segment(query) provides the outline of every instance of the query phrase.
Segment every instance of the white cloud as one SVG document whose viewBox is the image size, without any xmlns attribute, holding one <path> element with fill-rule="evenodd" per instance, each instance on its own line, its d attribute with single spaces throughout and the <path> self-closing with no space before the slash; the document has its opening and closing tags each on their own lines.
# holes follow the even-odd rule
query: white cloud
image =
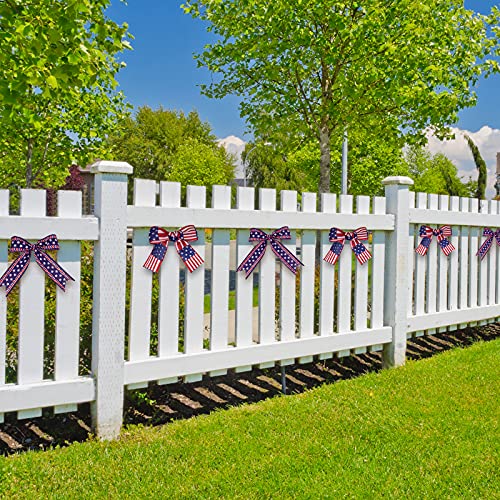
<svg viewBox="0 0 500 500">
<path fill-rule="evenodd" d="M 457 128 L 451 128 L 456 138 L 452 140 L 441 141 L 435 137 L 430 132 L 428 135 L 428 147 L 433 154 L 442 153 L 448 157 L 458 168 L 459 174 L 467 178 L 471 176 L 473 179 L 477 179 L 477 171 L 471 153 L 463 134 L 469 135 L 478 147 L 482 156 L 486 163 L 488 168 L 488 185 L 487 194 L 490 198 L 495 194 L 494 187 L 496 180 L 496 156 L 498 151 L 500 154 L 500 129 L 493 129 L 488 126 L 483 126 L 480 130 L 474 132 Z"/>
<path fill-rule="evenodd" d="M 228 136 L 228 137 L 218 140 L 218 144 L 224 147 L 226 151 L 234 156 L 235 160 L 236 167 L 235 172 L 235 178 L 244 178 L 243 163 L 241 159 L 241 155 L 245 148 L 246 142 L 240 138 L 233 135 Z"/>
</svg>

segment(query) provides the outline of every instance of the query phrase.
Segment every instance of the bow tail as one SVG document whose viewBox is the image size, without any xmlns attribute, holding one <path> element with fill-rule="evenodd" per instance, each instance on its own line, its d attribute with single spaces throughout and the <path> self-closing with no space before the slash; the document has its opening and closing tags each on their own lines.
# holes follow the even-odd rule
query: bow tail
<svg viewBox="0 0 500 500">
<path fill-rule="evenodd" d="M 492 245 L 493 241 L 493 235 L 490 235 L 484 242 L 479 249 L 476 255 L 477 257 L 478 255 L 482 261 Z"/>
<path fill-rule="evenodd" d="M 167 251 L 167 246 L 160 243 L 154 245 L 153 249 L 147 259 L 143 265 L 143 267 L 154 272 L 158 272 L 164 259 L 165 255 Z"/>
<path fill-rule="evenodd" d="M 351 239 L 351 248 L 355 255 L 358 262 L 362 265 L 372 258 L 372 255 L 366 247 L 358 238 Z"/>
<path fill-rule="evenodd" d="M 7 296 L 13 288 L 21 278 L 30 264 L 30 251 L 25 251 L 11 264 L 5 272 L 0 279 L 0 287 L 5 285 L 6 292 Z"/>
<path fill-rule="evenodd" d="M 252 248 L 252 249 L 238 267 L 236 271 L 242 271 L 242 270 L 246 273 L 244 278 L 248 278 L 255 268 L 259 263 L 265 253 L 267 242 L 262 240 L 261 243 Z"/>
<path fill-rule="evenodd" d="M 35 248 L 34 252 L 37 262 L 44 271 L 53 282 L 60 288 L 64 291 L 65 290 L 66 282 L 69 280 L 75 281 L 73 277 L 68 273 L 49 255 L 43 251 L 39 249 Z"/>
<path fill-rule="evenodd" d="M 271 246 L 272 250 L 275 254 L 286 267 L 295 274 L 296 274 L 299 265 L 303 266 L 303 263 L 292 253 L 280 242 L 275 240 L 271 240 Z"/>
<path fill-rule="evenodd" d="M 455 249 L 455 248 L 451 243 L 445 236 L 441 237 L 438 237 L 438 242 L 440 246 L 441 249 L 446 256 L 449 256 Z"/>
<path fill-rule="evenodd" d="M 323 260 L 333 265 L 335 265 L 339 258 L 342 252 L 344 245 L 344 243 L 336 242 L 334 242 L 329 250 L 325 256 Z"/>
<path fill-rule="evenodd" d="M 191 273 L 204 263 L 203 259 L 186 240 L 179 240 L 175 242 L 177 252 L 189 271 Z"/>
<path fill-rule="evenodd" d="M 424 236 L 421 241 L 419 245 L 415 250 L 415 252 L 423 256 L 425 256 L 429 248 L 431 242 L 431 238 L 427 236 Z"/>
</svg>

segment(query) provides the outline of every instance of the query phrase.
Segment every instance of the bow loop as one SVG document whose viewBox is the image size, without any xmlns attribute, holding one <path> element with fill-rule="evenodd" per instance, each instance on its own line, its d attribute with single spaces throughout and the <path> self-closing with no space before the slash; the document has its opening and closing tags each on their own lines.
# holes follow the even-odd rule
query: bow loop
<svg viewBox="0 0 500 500">
<path fill-rule="evenodd" d="M 47 250 L 59 250 L 59 243 L 56 234 L 51 234 L 32 244 L 23 238 L 16 236 L 12 236 L 9 252 L 21 254 L 9 267 L 5 272 L 0 279 L 0 287 L 5 286 L 7 296 L 29 267 L 32 251 L 38 264 L 42 269 L 55 284 L 64 291 L 68 280 L 74 280 L 51 256 L 46 253 Z"/>
<path fill-rule="evenodd" d="M 238 267 L 236 271 L 245 271 L 246 275 L 245 278 L 248 278 L 265 254 L 268 242 L 270 243 L 272 251 L 289 270 L 296 274 L 299 265 L 303 265 L 301 261 L 286 248 L 279 240 L 291 239 L 291 234 L 288 226 L 284 226 L 268 234 L 257 228 L 250 229 L 249 241 L 260 241 L 249 253 Z"/>
<path fill-rule="evenodd" d="M 483 236 L 486 236 L 487 238 L 483 243 L 479 249 L 476 255 L 480 257 L 482 261 L 490 249 L 493 243 L 494 238 L 500 247 L 500 228 L 495 231 L 489 228 L 484 228 L 483 232 Z"/>
<path fill-rule="evenodd" d="M 323 259 L 330 264 L 335 265 L 339 258 L 344 247 L 345 241 L 349 241 L 351 248 L 355 255 L 358 262 L 362 265 L 372 258 L 372 255 L 361 241 L 365 241 L 368 240 L 368 232 L 366 227 L 361 227 L 353 231 L 346 232 L 336 227 L 330 229 L 329 237 L 329 241 L 333 243 L 330 249 Z"/>
<path fill-rule="evenodd" d="M 205 262 L 189 243 L 198 240 L 197 230 L 194 225 L 187 225 L 175 231 L 168 231 L 163 228 L 156 226 L 151 227 L 149 233 L 149 242 L 153 245 L 153 249 L 143 266 L 144 267 L 154 272 L 158 272 L 167 252 L 169 242 L 172 241 L 175 245 L 178 254 L 191 273 Z"/>
<path fill-rule="evenodd" d="M 455 248 L 448 239 L 452 234 L 451 226 L 445 225 L 435 229 L 431 228 L 430 226 L 422 225 L 419 230 L 419 234 L 422 238 L 419 245 L 415 250 L 419 255 L 425 256 L 431 244 L 433 236 L 436 236 L 439 245 L 444 254 L 448 256 Z"/>
</svg>

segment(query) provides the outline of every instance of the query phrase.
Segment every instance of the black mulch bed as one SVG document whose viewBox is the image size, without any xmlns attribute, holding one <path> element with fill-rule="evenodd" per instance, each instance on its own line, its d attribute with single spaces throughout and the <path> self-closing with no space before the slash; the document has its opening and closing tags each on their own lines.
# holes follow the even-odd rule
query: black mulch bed
<svg viewBox="0 0 500 500">
<path fill-rule="evenodd" d="M 147 390 L 127 392 L 124 420 L 124 424 L 162 425 L 172 421 L 209 413 L 216 409 L 225 408 L 264 400 L 281 394 L 281 371 L 279 366 L 271 369 L 261 370 L 256 369 L 245 373 L 236 373 L 229 371 L 227 375 L 215 378 L 205 377 L 201 382 L 189 384 L 181 383 L 160 386 L 152 383 Z M 6 455 L 31 450 L 40 450 L 85 441 L 90 436 L 90 404 L 81 404 L 78 412 L 59 415 L 55 415 L 47 408 L 40 418 L 18 421 L 15 413 L 7 414 L 4 423 L 0 425 L 0 454 Z M 381 369 L 381 353 L 374 352 L 365 354 L 286 367 L 286 378 L 287 394 L 296 394 L 321 385 L 352 378 Z M 500 323 L 410 339 L 407 354 L 410 359 L 422 359 L 456 347 L 464 347 L 478 341 L 488 341 L 500 337 Z"/>
</svg>

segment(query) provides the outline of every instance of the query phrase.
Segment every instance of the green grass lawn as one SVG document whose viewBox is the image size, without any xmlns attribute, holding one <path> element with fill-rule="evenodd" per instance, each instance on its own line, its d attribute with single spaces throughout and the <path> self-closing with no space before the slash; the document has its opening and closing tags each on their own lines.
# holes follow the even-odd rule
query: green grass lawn
<svg viewBox="0 0 500 500">
<path fill-rule="evenodd" d="M 376 373 L 326 386 L 298 395 L 281 397 L 155 428 L 132 428 L 124 431 L 120 441 L 109 443 L 92 441 L 46 452 L 32 452 L 0 459 L 5 478 L 1 482 L 6 498 L 261 498 L 479 498 L 483 499 L 498 498 L 499 442 L 498 426 L 499 408 L 500 343 L 500 339 L 445 353 L 423 361 L 410 362 L 403 368 Z"/>
</svg>

